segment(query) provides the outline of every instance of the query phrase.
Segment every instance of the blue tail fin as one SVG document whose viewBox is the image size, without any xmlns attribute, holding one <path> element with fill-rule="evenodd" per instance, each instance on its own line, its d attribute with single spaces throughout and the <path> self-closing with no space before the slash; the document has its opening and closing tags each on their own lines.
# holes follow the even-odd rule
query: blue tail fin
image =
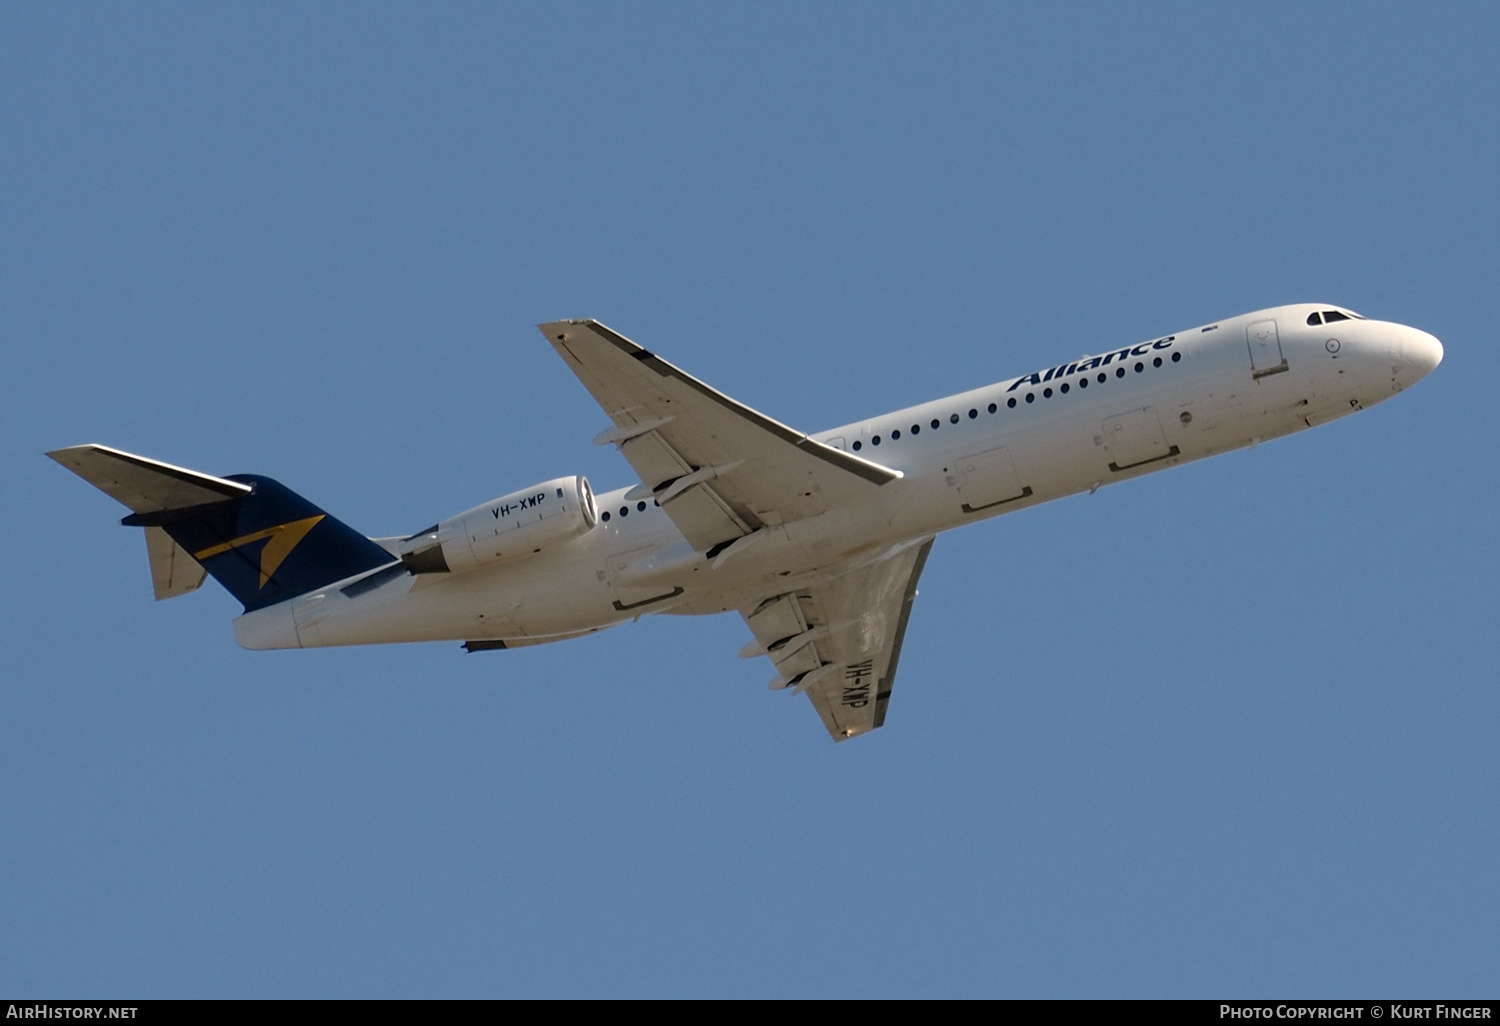
<svg viewBox="0 0 1500 1026">
<path fill-rule="evenodd" d="M 249 486 L 249 493 L 198 505 L 132 514 L 121 521 L 128 526 L 160 527 L 251 612 L 393 561 L 388 551 L 274 480 L 257 475 L 234 475 L 221 479 Z"/>
</svg>

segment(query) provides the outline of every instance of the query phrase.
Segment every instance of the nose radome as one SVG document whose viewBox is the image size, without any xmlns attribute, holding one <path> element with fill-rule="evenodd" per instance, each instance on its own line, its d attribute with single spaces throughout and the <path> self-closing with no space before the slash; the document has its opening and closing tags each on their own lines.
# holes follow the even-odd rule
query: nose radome
<svg viewBox="0 0 1500 1026">
<path fill-rule="evenodd" d="M 1443 360 L 1444 352 L 1441 342 L 1435 336 L 1414 328 L 1404 327 L 1395 348 L 1395 358 L 1407 366 L 1406 373 L 1400 376 L 1408 379 L 1403 383 L 1408 385 L 1426 376 Z"/>
</svg>

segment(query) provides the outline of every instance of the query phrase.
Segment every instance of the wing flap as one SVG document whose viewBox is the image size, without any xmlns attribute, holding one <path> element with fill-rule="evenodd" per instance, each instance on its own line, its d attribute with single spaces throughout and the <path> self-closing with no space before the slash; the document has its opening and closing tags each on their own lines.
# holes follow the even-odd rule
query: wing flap
<svg viewBox="0 0 1500 1026">
<path fill-rule="evenodd" d="M 698 485 L 686 490 L 663 504 L 663 508 L 697 551 L 710 551 L 718 544 L 744 536 L 754 531 L 744 520 L 715 490 L 705 485 Z"/>
<path fill-rule="evenodd" d="M 691 473 L 696 469 L 653 429 L 618 444 L 618 448 L 641 477 L 643 482 L 654 489 L 659 483 L 674 480 Z"/>
</svg>

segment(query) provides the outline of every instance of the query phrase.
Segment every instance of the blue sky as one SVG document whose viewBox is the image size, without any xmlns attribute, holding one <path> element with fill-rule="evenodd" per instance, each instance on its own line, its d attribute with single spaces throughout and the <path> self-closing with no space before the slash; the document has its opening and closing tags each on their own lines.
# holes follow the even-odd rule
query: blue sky
<svg viewBox="0 0 1500 1026">
<path fill-rule="evenodd" d="M 0 739 L 0 992 L 44 996 L 1222 996 L 1495 995 L 1500 912 L 1493 438 L 1500 127 L 1500 17 L 1492 5 L 820 5 L 5 5 L 0 11 L 0 330 L 4 348 Z M 93 440 L 214 473 L 268 473 L 369 534 L 403 533 L 536 480 L 583 472 L 601 489 L 632 483 L 619 456 L 588 441 L 607 421 L 533 328 L 547 318 L 594 316 L 746 403 L 808 431 L 973 387 L 1071 356 L 1276 304 L 1312 299 L 1419 326 L 1445 341 L 1446 362 L 1411 393 L 1319 430 L 942 536 L 923 576 L 886 728 L 834 747 L 803 700 L 766 691 L 767 665 L 733 657 L 749 634 L 737 618 L 652 618 L 574 643 L 471 656 L 454 644 L 286 653 L 242 652 L 228 629 L 238 604 L 217 588 L 153 604 L 142 543 L 112 502 L 41 456 L 44 450 Z"/>
</svg>

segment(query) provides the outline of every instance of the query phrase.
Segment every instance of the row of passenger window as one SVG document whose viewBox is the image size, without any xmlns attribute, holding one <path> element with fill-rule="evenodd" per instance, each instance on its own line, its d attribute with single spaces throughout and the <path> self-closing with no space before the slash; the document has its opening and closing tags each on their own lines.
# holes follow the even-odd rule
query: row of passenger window
<svg viewBox="0 0 1500 1026">
<path fill-rule="evenodd" d="M 1077 379 L 1076 384 L 1079 389 L 1085 389 L 1090 386 L 1089 376 L 1086 374 Z M 1070 382 L 1063 381 L 1057 388 L 1057 393 L 1066 394 L 1071 390 Z M 1055 390 L 1049 386 L 1041 390 L 1042 399 L 1051 399 Z M 892 429 L 888 435 L 892 441 L 899 440 L 902 435 L 901 429 Z M 908 428 L 912 436 L 922 433 L 922 425 L 915 423 Z M 1103 384 L 1108 380 L 1108 373 L 1100 371 L 1096 377 L 1097 384 Z M 1027 392 L 1023 398 L 1027 404 L 1033 403 L 1037 397 L 1036 392 Z M 970 408 L 967 413 L 969 420 L 977 419 L 980 414 L 978 408 Z M 935 418 L 930 421 L 930 430 L 939 430 L 943 421 Z M 1136 373 L 1144 373 L 1145 361 L 1137 361 L 1133 368 Z M 1124 366 L 1115 368 L 1115 377 L 1124 378 L 1127 372 Z M 951 424 L 958 424 L 961 418 L 959 413 L 951 413 L 948 419 Z M 1017 397 L 1009 397 L 1006 402 L 1007 408 L 1015 408 L 1018 404 Z M 1158 356 L 1151 360 L 1152 367 L 1163 367 L 1163 358 Z M 869 440 L 876 447 L 882 443 L 882 435 L 876 434 Z M 988 414 L 995 414 L 998 409 L 997 403 L 992 402 L 987 405 Z M 1173 352 L 1170 359 L 1174 363 L 1182 361 L 1181 351 Z M 857 440 L 851 445 L 854 451 L 862 450 L 862 443 Z"/>
<path fill-rule="evenodd" d="M 629 504 L 621 506 L 618 511 L 618 515 L 622 518 L 628 516 L 630 509 Z M 606 510 L 600 514 L 600 519 L 606 522 L 610 521 L 612 517 L 611 512 Z M 635 507 L 637 511 L 644 511 L 647 506 L 646 501 L 642 500 L 636 502 Z M 659 506 L 659 502 L 655 499 L 652 499 L 652 506 Z"/>
</svg>

